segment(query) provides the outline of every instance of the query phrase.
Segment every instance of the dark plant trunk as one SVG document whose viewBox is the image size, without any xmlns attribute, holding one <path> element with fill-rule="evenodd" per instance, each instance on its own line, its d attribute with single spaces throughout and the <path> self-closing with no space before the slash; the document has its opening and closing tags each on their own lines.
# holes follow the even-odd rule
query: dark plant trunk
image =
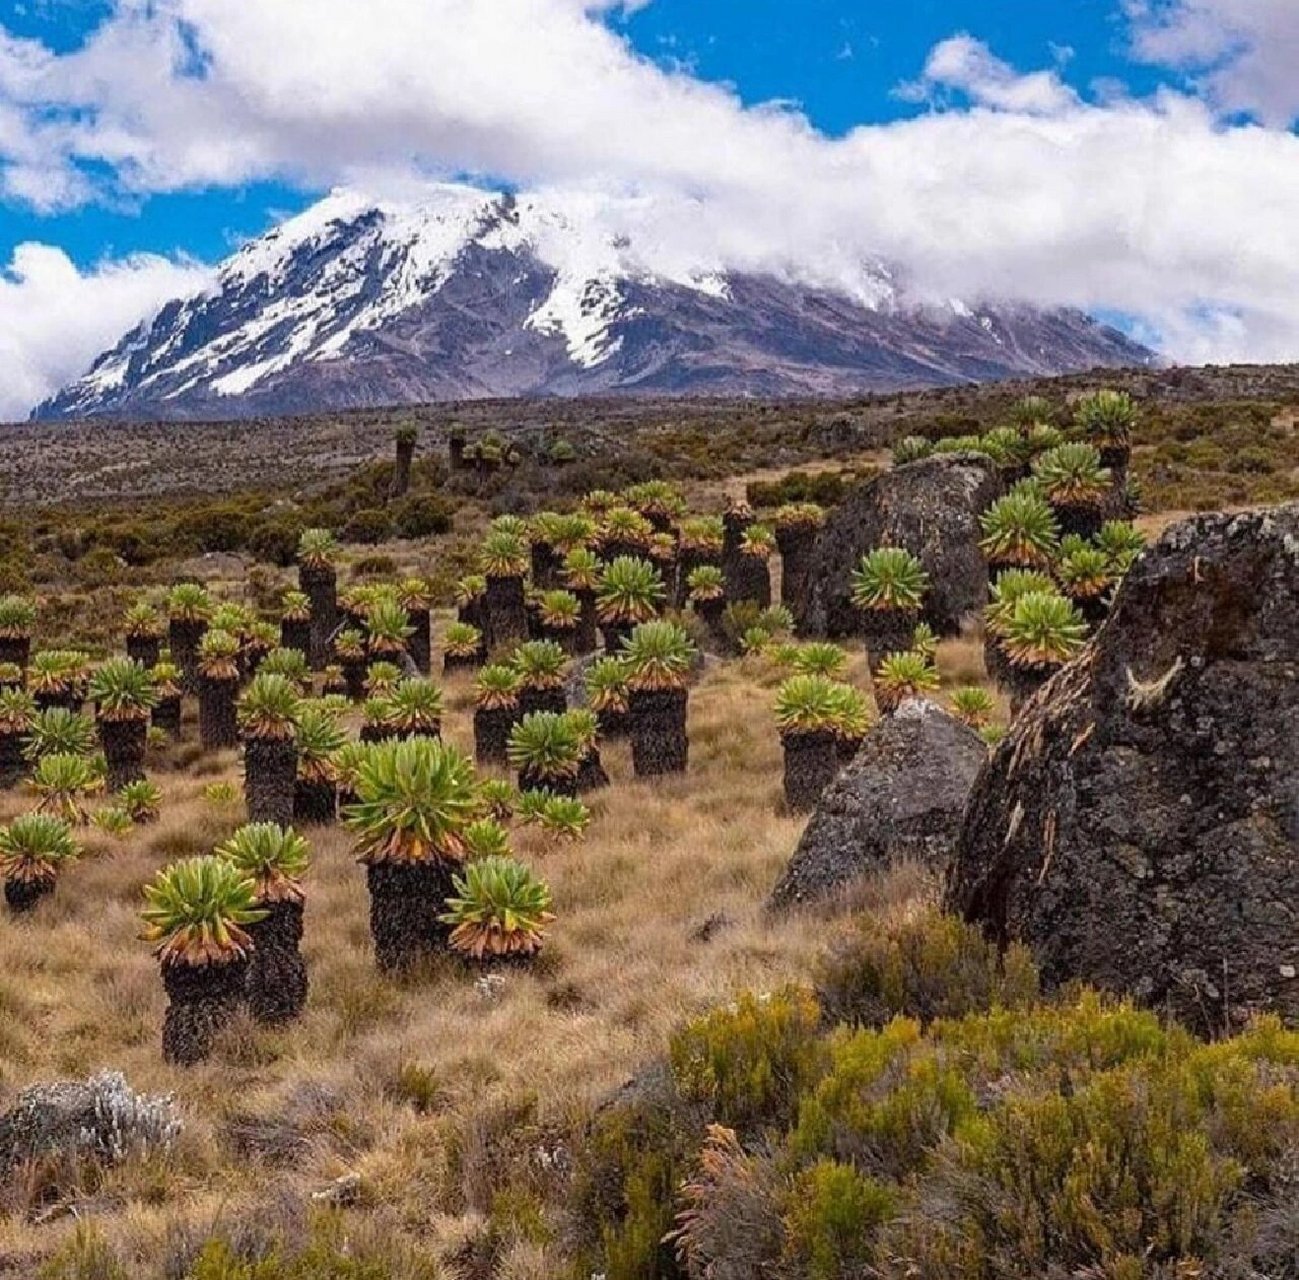
<svg viewBox="0 0 1299 1280">
<path fill-rule="evenodd" d="M 25 671 L 29 664 L 31 648 L 31 638 L 26 636 L 0 636 L 0 663 L 12 664 L 16 665 Z"/>
<path fill-rule="evenodd" d="M 308 658 L 312 669 L 318 671 L 328 665 L 332 638 L 338 625 L 337 576 L 333 566 L 318 567 L 302 566 L 299 570 L 300 589 L 309 597 L 311 605 L 310 640 L 308 648 Z"/>
<path fill-rule="evenodd" d="M 1016 716 L 1028 700 L 1061 668 L 1055 665 L 1043 665 L 1027 666 L 1010 663 L 1008 667 L 1008 680 L 1006 688 L 1009 695 L 1011 713 Z"/>
<path fill-rule="evenodd" d="M 366 723 L 362 726 L 359 733 L 360 742 L 370 744 L 393 740 L 397 735 L 388 725 Z"/>
<path fill-rule="evenodd" d="M 993 635 L 985 634 L 983 645 L 983 657 L 985 670 L 989 679 L 999 688 L 1006 689 L 1011 685 L 1011 664 L 1002 645 Z"/>
<path fill-rule="evenodd" d="M 454 889 L 450 870 L 440 864 L 380 864 L 367 867 L 367 880 L 370 896 L 370 925 L 378 967 L 385 972 L 399 972 L 408 969 L 444 947 L 451 929 L 437 919 L 445 911 L 445 901 Z"/>
<path fill-rule="evenodd" d="M 408 624 L 412 629 L 406 644 L 406 651 L 418 672 L 425 677 L 431 673 L 431 620 L 429 610 L 425 609 L 406 610 Z"/>
<path fill-rule="evenodd" d="M 1104 513 L 1102 507 L 1084 507 L 1057 505 L 1052 504 L 1063 536 L 1074 534 L 1087 540 L 1093 539 L 1100 529 L 1104 521 Z"/>
<path fill-rule="evenodd" d="M 306 1002 L 309 982 L 305 963 L 299 951 L 303 930 L 303 904 L 299 902 L 259 903 L 269 913 L 264 920 L 249 925 L 247 930 L 254 943 L 254 950 L 247 971 L 246 992 L 249 1009 L 258 1022 L 273 1025 L 288 1022 L 299 1016 Z"/>
<path fill-rule="evenodd" d="M 837 735 L 829 732 L 791 733 L 783 735 L 782 742 L 784 753 L 784 795 L 787 808 L 794 813 L 811 812 L 816 808 L 826 787 L 837 777 L 840 767 Z"/>
<path fill-rule="evenodd" d="M 596 596 L 594 591 L 588 588 L 579 590 L 574 593 L 579 601 L 580 610 L 577 628 L 574 640 L 574 651 L 581 656 L 594 652 L 598 644 L 598 626 L 596 610 Z"/>
<path fill-rule="evenodd" d="M 149 723 L 146 717 L 129 720 L 111 720 L 99 719 L 97 723 L 99 737 L 106 763 L 106 785 L 109 792 L 116 792 L 129 783 L 145 779 L 144 764 Z"/>
<path fill-rule="evenodd" d="M 510 733 L 520 714 L 517 708 L 480 709 L 475 711 L 473 719 L 476 761 L 481 765 L 504 765 L 508 763 L 507 746 Z"/>
<path fill-rule="evenodd" d="M 440 741 L 442 737 L 441 721 L 429 727 L 411 728 L 399 726 L 395 728 L 393 734 L 394 738 L 401 740 L 409 740 L 422 738 L 431 740 Z"/>
<path fill-rule="evenodd" d="M 1131 459 L 1131 448 L 1126 445 L 1105 445 L 1098 450 L 1102 467 L 1109 471 L 1114 485 L 1121 488 L 1126 479 Z"/>
<path fill-rule="evenodd" d="M 465 466 L 464 454 L 466 445 L 466 438 L 462 435 L 451 434 L 448 439 L 448 451 L 450 470 L 455 471 L 463 470 Z"/>
<path fill-rule="evenodd" d="M 148 636 L 128 635 L 126 639 L 126 654 L 130 660 L 148 669 L 154 668 L 160 660 L 161 650 L 161 638 L 156 636 Z"/>
<path fill-rule="evenodd" d="M 347 696 L 354 702 L 361 702 L 365 700 L 366 694 L 365 686 L 368 669 L 366 661 L 364 657 L 343 659 L 339 662 L 347 690 Z"/>
<path fill-rule="evenodd" d="M 836 741 L 836 751 L 838 760 L 841 766 L 849 764 L 855 759 L 863 744 L 865 737 L 858 736 L 854 737 L 838 737 Z"/>
<path fill-rule="evenodd" d="M 1078 598 L 1070 597 L 1072 602 L 1079 611 L 1088 625 L 1089 631 L 1094 633 L 1104 621 L 1108 615 L 1109 609 L 1109 601 L 1106 593 Z"/>
<path fill-rule="evenodd" d="M 593 746 L 583 759 L 576 780 L 577 793 L 583 794 L 609 786 L 610 778 L 602 763 L 599 748 Z"/>
<path fill-rule="evenodd" d="M 602 623 L 600 627 L 605 651 L 607 655 L 616 656 L 621 654 L 623 643 L 631 634 L 634 629 L 634 625 L 630 623 Z"/>
<path fill-rule="evenodd" d="M 480 651 L 473 654 L 460 655 L 444 653 L 442 665 L 443 675 L 449 675 L 462 670 L 473 670 L 481 666 L 484 660 L 484 654 Z"/>
<path fill-rule="evenodd" d="M 248 821 L 276 823 L 281 826 L 290 826 L 294 818 L 294 787 L 296 778 L 298 754 L 294 739 L 270 739 L 258 737 L 245 740 L 245 779 L 244 784 Z"/>
<path fill-rule="evenodd" d="M 542 623 L 542 638 L 559 644 L 565 654 L 571 657 L 577 653 L 577 627 L 570 626 L 562 627 L 552 626 Z"/>
<path fill-rule="evenodd" d="M 331 825 L 336 819 L 338 798 L 336 786 L 332 782 L 297 779 L 294 785 L 291 809 L 293 822 L 298 825 L 310 826 Z"/>
<path fill-rule="evenodd" d="M 744 574 L 742 546 L 744 535 L 753 522 L 752 516 L 728 512 L 723 515 L 723 544 L 721 560 L 727 596 L 732 602 L 748 598 L 739 591 Z"/>
<path fill-rule="evenodd" d="M 670 603 L 675 600 L 678 592 L 680 579 L 680 567 L 678 557 L 674 556 L 670 559 L 652 558 L 652 563 L 659 572 L 664 584 L 665 592 L 664 600 Z"/>
<path fill-rule="evenodd" d="M 693 609 L 706 626 L 709 638 L 714 648 L 720 651 L 728 651 L 732 646 L 726 633 L 724 620 L 728 602 L 724 596 L 716 599 L 697 601 L 693 604 Z"/>
<path fill-rule="evenodd" d="M 539 603 L 533 599 L 525 599 L 525 611 L 527 623 L 527 634 L 529 640 L 541 640 L 544 636 L 544 629 L 541 619 Z"/>
<path fill-rule="evenodd" d="M 776 537 L 781 556 L 781 579 L 780 602 L 791 609 L 801 608 L 808 595 L 810 564 L 818 530 L 812 525 L 798 525 L 792 528 L 777 530 Z"/>
<path fill-rule="evenodd" d="M 686 771 L 688 763 L 688 747 L 687 718 L 688 690 L 632 690 L 629 697 L 630 727 L 634 772 L 639 778 Z"/>
<path fill-rule="evenodd" d="M 484 601 L 481 596 L 459 606 L 457 610 L 457 618 L 460 622 L 473 626 L 481 632 L 485 626 L 485 618 Z"/>
<path fill-rule="evenodd" d="M 199 717 L 200 743 L 205 750 L 216 750 L 238 746 L 239 737 L 236 714 L 236 700 L 239 680 L 211 679 L 205 677 L 200 679 L 199 698 Z"/>
<path fill-rule="evenodd" d="M 152 712 L 152 724 L 166 732 L 174 740 L 179 740 L 182 734 L 182 700 L 180 695 L 159 700 Z"/>
<path fill-rule="evenodd" d="M 283 619 L 280 626 L 281 644 L 283 648 L 296 650 L 302 653 L 304 657 L 308 657 L 310 652 L 311 638 L 311 624 L 309 620 L 291 619 Z"/>
<path fill-rule="evenodd" d="M 636 543 L 623 541 L 616 539 L 610 539 L 602 544 L 602 558 L 609 562 L 618 558 L 630 558 L 643 559 L 647 558 L 646 548 Z"/>
<path fill-rule="evenodd" d="M 744 601 L 751 602 L 765 609 L 771 605 L 772 601 L 770 566 L 765 558 L 741 553 L 731 563 L 726 573 L 726 590 L 728 598 L 736 602 Z"/>
<path fill-rule="evenodd" d="M 395 446 L 394 470 L 390 486 L 390 496 L 394 499 L 402 498 L 409 492 L 412 466 L 415 448 L 415 441 L 397 440 Z"/>
<path fill-rule="evenodd" d="M 34 696 L 35 705 L 40 712 L 54 708 L 63 708 L 75 714 L 80 712 L 83 708 L 85 699 L 80 691 L 73 689 L 67 689 L 60 691 L 37 692 Z"/>
<path fill-rule="evenodd" d="M 909 611 L 864 609 L 859 611 L 860 629 L 867 655 L 870 671 L 875 672 L 886 658 L 893 654 L 911 650 L 916 626 L 920 619 L 919 613 Z"/>
<path fill-rule="evenodd" d="M 55 880 L 26 881 L 6 880 L 4 886 L 4 894 L 7 906 L 15 914 L 21 914 L 34 909 L 41 899 L 51 894 L 55 887 Z"/>
<path fill-rule="evenodd" d="M 565 690 L 562 686 L 558 688 L 535 689 L 524 686 L 518 692 L 519 717 L 538 712 L 551 712 L 562 715 L 567 709 L 567 702 Z"/>
<path fill-rule="evenodd" d="M 0 733 L 0 787 L 10 788 L 22 782 L 27 775 L 29 766 L 23 756 L 23 749 L 28 738 L 22 733 Z"/>
<path fill-rule="evenodd" d="M 630 733 L 630 713 L 626 710 L 605 710 L 597 713 L 597 721 L 599 728 L 599 735 L 602 740 L 611 740 L 625 738 Z"/>
<path fill-rule="evenodd" d="M 528 635 L 528 619 L 522 577 L 513 576 L 502 578 L 488 577 L 484 603 L 484 640 L 489 653 L 500 647 L 525 641 Z"/>
<path fill-rule="evenodd" d="M 531 544 L 531 571 L 534 588 L 539 591 L 548 591 L 558 586 L 561 561 L 556 551 L 549 543 L 535 542 Z"/>
<path fill-rule="evenodd" d="M 578 775 L 554 776 L 544 774 L 528 768 L 518 770 L 517 783 L 519 791 L 546 791 L 554 795 L 576 798 L 578 794 Z"/>
<path fill-rule="evenodd" d="M 174 619 L 169 622 L 168 643 L 172 660 L 180 671 L 182 690 L 193 695 L 198 692 L 198 647 L 208 628 L 206 621 L 193 621 Z"/>
<path fill-rule="evenodd" d="M 186 1066 L 201 1062 L 209 1056 L 218 1035 L 233 1019 L 244 1002 L 249 962 L 246 958 L 225 963 L 198 967 L 182 964 L 167 964 L 162 967 L 163 982 L 170 1002 L 165 1015 L 162 1040 L 164 1060 L 172 1064 Z"/>
</svg>

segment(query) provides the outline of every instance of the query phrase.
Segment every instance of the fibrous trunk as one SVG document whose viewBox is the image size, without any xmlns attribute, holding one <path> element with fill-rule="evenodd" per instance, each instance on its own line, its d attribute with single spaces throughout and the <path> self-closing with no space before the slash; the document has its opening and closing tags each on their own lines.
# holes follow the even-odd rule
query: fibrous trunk
<svg viewBox="0 0 1299 1280">
<path fill-rule="evenodd" d="M 296 744 L 292 738 L 257 738 L 249 738 L 245 744 L 245 795 L 249 822 L 269 822 L 284 826 L 292 825 L 294 817 L 294 792 L 298 755 Z"/>
<path fill-rule="evenodd" d="M 31 644 L 31 638 L 27 636 L 0 636 L 0 663 L 16 665 L 24 670 L 28 667 L 30 658 Z"/>
<path fill-rule="evenodd" d="M 885 609 L 867 609 L 861 611 L 861 632 L 871 671 L 876 671 L 884 660 L 893 654 L 910 650 L 913 643 L 915 628 L 919 619 L 918 613 L 907 610 Z"/>
<path fill-rule="evenodd" d="M 12 787 L 17 785 L 27 776 L 28 764 L 23 755 L 23 749 L 26 743 L 26 735 L 21 733 L 0 733 L 0 787 Z"/>
<path fill-rule="evenodd" d="M 292 649 L 302 653 L 305 658 L 309 656 L 311 637 L 311 624 L 309 620 L 285 618 L 281 621 L 280 628 L 281 646 L 286 649 Z"/>
<path fill-rule="evenodd" d="M 145 717 L 128 720 L 106 720 L 101 718 L 98 722 L 98 732 L 106 763 L 106 787 L 111 792 L 115 792 L 130 783 L 141 780 L 145 777 L 144 765 L 149 723 Z"/>
<path fill-rule="evenodd" d="M 1024 705 L 1060 668 L 1056 665 L 1022 665 L 1009 663 L 1007 669 L 1008 674 L 1007 687 L 1012 715 L 1017 714 Z"/>
<path fill-rule="evenodd" d="M 488 577 L 484 602 L 484 628 L 485 642 L 489 652 L 499 647 L 524 642 L 528 635 L 528 621 L 522 576 Z"/>
<path fill-rule="evenodd" d="M 198 647 L 207 630 L 207 622 L 199 620 L 172 619 L 169 623 L 168 642 L 172 660 L 180 671 L 182 688 L 191 695 L 198 691 Z"/>
<path fill-rule="evenodd" d="M 549 712 L 562 715 L 567 709 L 567 702 L 564 687 L 538 689 L 525 686 L 519 690 L 518 696 L 519 714 L 523 716 L 539 712 Z"/>
<path fill-rule="evenodd" d="M 4 891 L 6 903 L 12 912 L 19 914 L 32 910 L 42 898 L 53 892 L 56 883 L 52 880 L 5 880 Z"/>
<path fill-rule="evenodd" d="M 840 768 L 837 736 L 830 732 L 786 733 L 782 740 L 784 752 L 784 795 L 787 808 L 794 813 L 810 812 L 816 808 L 825 789 L 837 776 Z"/>
<path fill-rule="evenodd" d="M 244 1002 L 249 963 L 247 959 L 233 959 L 225 963 L 195 966 L 178 963 L 164 965 L 162 971 L 164 985 L 170 1001 L 165 1017 L 162 1038 L 163 1056 L 167 1062 L 178 1065 L 191 1065 L 206 1059 L 210 1054 L 217 1036 L 232 1020 Z"/>
<path fill-rule="evenodd" d="M 199 696 L 199 721 L 201 746 L 207 750 L 217 750 L 237 746 L 239 739 L 236 712 L 237 679 L 215 679 L 204 677 L 200 679 Z"/>
<path fill-rule="evenodd" d="M 783 605 L 792 609 L 801 607 L 808 594 L 808 576 L 810 569 L 810 562 L 816 539 L 816 527 L 799 525 L 795 527 L 778 530 L 776 536 L 781 556 L 781 579 L 780 600 Z"/>
<path fill-rule="evenodd" d="M 554 795 L 575 798 L 578 794 L 578 782 L 577 775 L 552 775 L 528 768 L 523 768 L 518 771 L 517 784 L 519 791 L 547 791 Z"/>
<path fill-rule="evenodd" d="M 688 691 L 681 689 L 667 690 L 632 690 L 629 700 L 631 738 L 634 773 L 639 777 L 685 772 L 688 763 L 687 705 Z"/>
<path fill-rule="evenodd" d="M 601 789 L 610 785 L 609 775 L 603 766 L 599 749 L 593 745 L 588 751 L 581 763 L 576 781 L 576 790 L 580 795 L 591 791 Z"/>
<path fill-rule="evenodd" d="M 507 761 L 507 746 L 510 733 L 520 714 L 518 708 L 481 708 L 475 711 L 473 723 L 474 729 L 476 761 L 482 765 L 505 765 Z"/>
<path fill-rule="evenodd" d="M 406 650 L 417 671 L 426 677 L 431 671 L 431 623 L 429 609 L 407 609 L 407 621 L 412 631 L 406 642 Z"/>
<path fill-rule="evenodd" d="M 437 920 L 453 887 L 450 869 L 438 863 L 395 864 L 384 863 L 367 866 L 367 880 L 370 896 L 370 923 L 377 964 L 384 972 L 396 972 L 408 969 L 444 947 L 450 928 Z"/>
<path fill-rule="evenodd" d="M 158 700 L 152 712 L 152 724 L 166 732 L 173 739 L 180 739 L 182 730 L 182 699 L 178 696 Z"/>
<path fill-rule="evenodd" d="M 308 656 L 312 670 L 321 670 L 328 664 L 332 637 L 337 627 L 337 574 L 332 566 L 304 566 L 299 571 L 300 588 L 309 598 L 311 605 L 310 638 Z"/>
<path fill-rule="evenodd" d="M 131 635 L 126 638 L 126 654 L 130 660 L 148 669 L 157 665 L 160 659 L 161 649 L 161 638 L 156 636 L 147 636 Z"/>
<path fill-rule="evenodd" d="M 594 652 L 598 643 L 596 604 L 595 592 L 588 588 L 574 592 L 580 604 L 580 610 L 577 628 L 574 640 L 574 650 L 577 654 L 582 655 Z"/>
<path fill-rule="evenodd" d="M 265 919 L 247 926 L 255 947 L 247 971 L 246 991 L 250 1012 L 259 1022 L 270 1024 L 287 1022 L 297 1017 L 305 1004 L 309 986 L 306 965 L 298 949 L 303 933 L 303 906 L 301 902 L 286 901 L 258 904 L 268 912 Z"/>
<path fill-rule="evenodd" d="M 337 790 L 333 783 L 325 781 L 311 781 L 300 779 L 294 784 L 292 806 L 293 822 L 298 825 L 328 825 L 335 821 L 337 809 Z"/>
</svg>

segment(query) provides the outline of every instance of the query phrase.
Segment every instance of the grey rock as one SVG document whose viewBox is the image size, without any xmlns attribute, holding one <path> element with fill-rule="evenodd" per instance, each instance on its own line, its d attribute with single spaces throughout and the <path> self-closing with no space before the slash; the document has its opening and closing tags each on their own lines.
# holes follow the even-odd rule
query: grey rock
<svg viewBox="0 0 1299 1280">
<path fill-rule="evenodd" d="M 42 1157 L 90 1158 L 110 1166 L 132 1156 L 170 1148 L 182 1128 L 170 1096 L 146 1097 L 132 1091 L 121 1073 L 104 1072 L 83 1082 L 65 1081 L 34 1085 L 23 1091 L 11 1108 L 0 1117 L 0 1172 L 5 1172 L 29 1160 Z"/>
<path fill-rule="evenodd" d="M 770 897 L 769 908 L 778 910 L 831 900 L 855 884 L 902 861 L 919 861 L 942 872 L 951 854 L 968 796 L 988 751 L 979 736 L 930 701 L 911 698 L 871 730 L 855 758 L 826 791 L 795 852 Z"/>
<path fill-rule="evenodd" d="M 856 634 L 860 621 L 851 600 L 853 573 L 865 553 L 881 545 L 902 545 L 920 558 L 931 578 L 925 617 L 940 634 L 957 633 L 964 618 L 982 609 L 987 600 L 988 570 L 979 546 L 979 516 L 1002 493 L 1001 483 L 989 459 L 975 454 L 956 454 L 925 459 L 886 471 L 857 487 L 831 513 L 817 539 L 807 574 L 811 589 L 795 614 L 800 635 L 839 638 Z"/>
<path fill-rule="evenodd" d="M 1004 943 L 1014 939 L 1032 944 L 1048 984 L 1080 979 L 1167 1009 L 1204 1031 L 1236 1027 L 1253 1012 L 1270 1011 L 1299 1026 L 1299 985 L 1284 975 L 1299 962 L 1299 503 L 1260 512 L 1203 516 L 1175 525 L 1142 557 L 1121 586 L 1108 619 L 1086 650 L 1033 697 L 1002 742 L 971 797 L 948 890 L 949 905 Z"/>
</svg>

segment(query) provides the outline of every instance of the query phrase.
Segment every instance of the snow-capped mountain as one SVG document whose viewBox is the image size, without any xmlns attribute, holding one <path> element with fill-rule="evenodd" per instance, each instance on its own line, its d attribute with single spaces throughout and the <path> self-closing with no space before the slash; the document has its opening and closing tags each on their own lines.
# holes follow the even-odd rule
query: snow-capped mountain
<svg viewBox="0 0 1299 1280">
<path fill-rule="evenodd" d="M 464 186 L 439 186 L 412 201 L 377 203 L 353 192 L 338 192 L 232 255 L 203 293 L 175 300 L 100 357 L 88 373 L 36 409 L 34 417 L 113 416 L 187 418 L 286 413 L 445 399 L 622 392 L 747 395 L 847 394 L 1150 362 L 1150 352 L 1077 312 L 975 306 L 954 300 L 940 307 L 914 305 L 887 265 L 873 262 L 819 281 L 786 269 L 726 269 L 719 256 L 686 249 L 670 231 L 674 216 L 644 200 L 589 194 L 502 195 Z"/>
</svg>

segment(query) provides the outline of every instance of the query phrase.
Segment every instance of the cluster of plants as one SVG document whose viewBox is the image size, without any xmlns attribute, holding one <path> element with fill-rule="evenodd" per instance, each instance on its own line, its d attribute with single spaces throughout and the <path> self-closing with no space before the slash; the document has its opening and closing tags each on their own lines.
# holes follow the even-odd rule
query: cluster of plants
<svg viewBox="0 0 1299 1280">
<path fill-rule="evenodd" d="M 614 1280 L 646 1275 L 702 1280 L 716 1274 L 815 1276 L 823 1280 L 940 1275 L 977 1280 L 1034 1275 L 1282 1275 L 1293 1263 L 1293 1169 L 1299 1142 L 1299 1035 L 1266 1018 L 1237 1036 L 1210 1045 L 1152 1013 L 1082 990 L 1040 1000 L 1031 959 L 1016 947 L 1004 958 L 974 930 L 953 920 L 927 915 L 885 931 L 867 924 L 825 962 L 817 990 L 795 988 L 737 1000 L 682 1027 L 672 1038 L 663 1076 L 595 1117 L 580 1153 L 572 1215 L 588 1242 L 590 1263 Z"/>
</svg>

